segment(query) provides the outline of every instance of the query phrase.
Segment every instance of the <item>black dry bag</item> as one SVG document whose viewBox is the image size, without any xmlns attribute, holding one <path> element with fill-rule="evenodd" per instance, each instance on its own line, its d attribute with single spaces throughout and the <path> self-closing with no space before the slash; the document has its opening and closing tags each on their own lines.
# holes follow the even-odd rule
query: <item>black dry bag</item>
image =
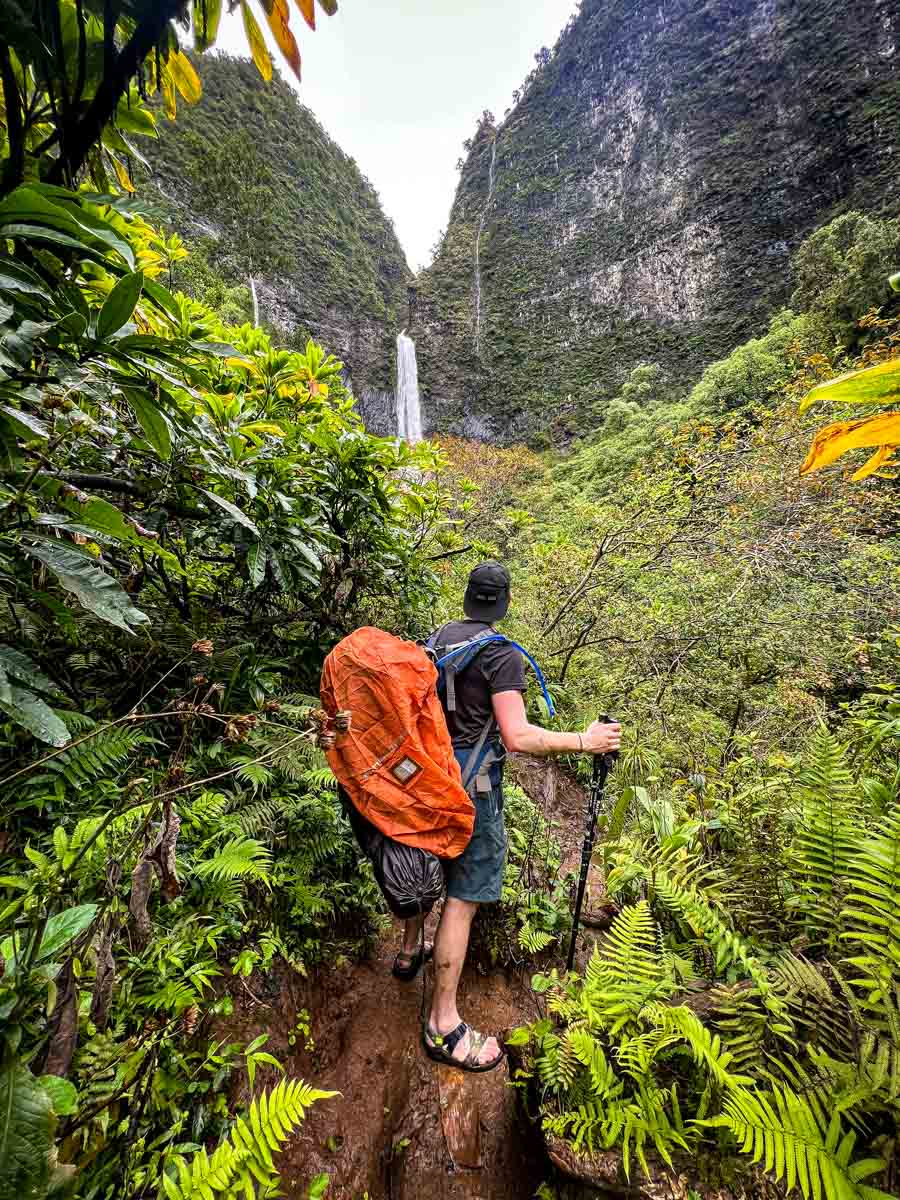
<svg viewBox="0 0 900 1200">
<path fill-rule="evenodd" d="M 401 919 L 407 919 L 430 912 L 443 893 L 444 877 L 440 860 L 430 852 L 398 842 L 381 832 L 356 809 L 343 789 L 339 789 L 343 806 L 359 846 L 371 863 L 376 880 L 393 915 Z"/>
</svg>

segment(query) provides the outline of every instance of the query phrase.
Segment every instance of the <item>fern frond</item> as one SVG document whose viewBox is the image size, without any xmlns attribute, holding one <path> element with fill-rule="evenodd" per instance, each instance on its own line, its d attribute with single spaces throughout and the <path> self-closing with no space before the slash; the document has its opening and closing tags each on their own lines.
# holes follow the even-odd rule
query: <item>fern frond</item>
<svg viewBox="0 0 900 1200">
<path fill-rule="evenodd" d="M 300 778 L 300 782 L 315 790 L 337 790 L 337 780 L 329 766 L 311 768 L 303 772 Z"/>
<path fill-rule="evenodd" d="M 813 740 L 810 757 L 801 780 L 802 816 L 794 843 L 791 861 L 800 888 L 796 903 L 813 944 L 832 952 L 837 947 L 850 863 L 862 833 L 850 811 L 852 778 L 845 760 L 844 750 L 830 733 L 820 729 Z"/>
<path fill-rule="evenodd" d="M 752 1155 L 752 1162 L 763 1160 L 764 1170 L 774 1173 L 777 1182 L 784 1178 L 788 1192 L 799 1186 L 804 1199 L 845 1200 L 888 1200 L 888 1194 L 864 1185 L 860 1181 L 883 1169 L 885 1164 L 879 1158 L 851 1162 L 856 1136 L 853 1132 L 843 1133 L 839 1113 L 834 1113 L 823 1129 L 808 1101 L 784 1087 L 774 1086 L 771 1093 L 738 1089 L 730 1091 L 724 1099 L 724 1114 L 697 1122 L 703 1126 L 728 1128 L 738 1141 L 741 1152 Z"/>
<path fill-rule="evenodd" d="M 211 1156 L 202 1148 L 189 1160 L 179 1154 L 170 1160 L 176 1173 L 162 1175 L 167 1200 L 208 1200 L 212 1194 L 219 1200 L 235 1200 L 256 1195 L 258 1183 L 264 1189 L 263 1194 L 270 1194 L 278 1179 L 272 1156 L 295 1130 L 312 1104 L 338 1094 L 311 1088 L 300 1080 L 283 1080 L 269 1092 L 263 1091 L 251 1104 L 246 1118 L 237 1119 L 228 1138 L 223 1140 Z"/>
<path fill-rule="evenodd" d="M 878 1007 L 883 998 L 900 986 L 900 806 L 878 824 L 875 836 L 866 840 L 849 861 L 850 890 L 841 913 L 842 930 L 841 939 L 855 944 L 862 952 L 847 959 L 863 976 L 850 981 L 866 991 L 866 1008 Z"/>
<path fill-rule="evenodd" d="M 658 954 L 658 931 L 646 901 L 623 908 L 613 923 L 601 948 L 597 943 L 586 968 L 581 997 L 585 1012 L 592 1026 L 606 1027 L 612 1035 L 634 1022 L 643 1006 L 652 1000 L 664 998 L 674 992 L 675 984 L 667 968 L 666 960 Z"/>
<path fill-rule="evenodd" d="M 739 964 L 764 994 L 769 990 L 766 972 L 752 951 L 750 944 L 730 926 L 717 906 L 696 887 L 671 878 L 664 868 L 654 870 L 653 882 L 658 898 L 668 910 L 682 918 L 695 937 L 702 939 L 714 953 L 716 970 L 720 972 L 732 964 Z"/>
<path fill-rule="evenodd" d="M 195 797 L 187 797 L 183 798 L 179 807 L 183 823 L 206 833 L 212 828 L 217 826 L 229 805 L 229 797 L 223 794 L 205 790 Z"/>
<path fill-rule="evenodd" d="M 211 858 L 196 864 L 195 873 L 198 878 L 216 882 L 241 878 L 255 879 L 267 885 L 270 881 L 272 857 L 268 849 L 253 838 L 234 837 L 222 846 Z"/>
<path fill-rule="evenodd" d="M 654 1004 L 647 1014 L 655 1020 L 663 1031 L 680 1035 L 697 1063 L 706 1067 L 720 1087 L 737 1087 L 752 1084 L 751 1076 L 735 1074 L 728 1070 L 734 1059 L 734 1054 L 723 1046 L 719 1034 L 713 1034 L 691 1010 L 683 1005 L 673 1006 Z"/>
<path fill-rule="evenodd" d="M 46 770 L 62 777 L 68 785 L 77 790 L 90 785 L 105 776 L 116 776 L 135 753 L 139 746 L 147 744 L 152 740 L 136 729 L 121 726 L 100 731 L 83 742 L 63 752 L 47 762 Z"/>
<path fill-rule="evenodd" d="M 531 954 L 537 954 L 555 941 L 555 935 L 547 931 L 535 929 L 527 922 L 520 929 L 518 935 L 518 942 L 521 948 Z"/>
</svg>

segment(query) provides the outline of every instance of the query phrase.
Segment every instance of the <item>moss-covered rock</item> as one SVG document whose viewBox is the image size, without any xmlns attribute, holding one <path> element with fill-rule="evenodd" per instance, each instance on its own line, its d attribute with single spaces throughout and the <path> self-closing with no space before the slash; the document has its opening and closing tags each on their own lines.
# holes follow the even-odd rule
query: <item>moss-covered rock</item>
<svg viewBox="0 0 900 1200">
<path fill-rule="evenodd" d="M 419 279 L 416 335 L 427 425 L 504 441 L 541 434 L 558 443 L 589 427 L 604 395 L 613 396 L 637 362 L 657 362 L 685 393 L 706 365 L 766 328 L 769 316 L 792 295 L 790 255 L 808 233 L 842 211 L 890 214 L 900 209 L 896 178 L 900 123 L 900 91 L 896 70 L 900 16 L 891 0 L 860 0 L 850 20 L 842 0 L 586 0 L 551 54 L 542 54 L 516 105 L 500 126 L 483 119 L 463 166 L 447 232 L 435 262 Z M 475 243 L 479 228 L 480 334 L 475 338 Z"/>
</svg>

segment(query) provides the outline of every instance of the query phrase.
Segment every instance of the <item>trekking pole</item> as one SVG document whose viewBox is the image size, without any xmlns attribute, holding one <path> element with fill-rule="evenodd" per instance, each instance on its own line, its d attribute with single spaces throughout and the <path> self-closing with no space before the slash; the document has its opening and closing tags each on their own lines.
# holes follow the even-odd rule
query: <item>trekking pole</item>
<svg viewBox="0 0 900 1200">
<path fill-rule="evenodd" d="M 567 962 L 567 970 L 571 972 L 574 963 L 577 935 L 589 869 L 591 862 L 596 830 L 596 823 L 599 813 L 606 779 L 609 771 L 618 756 L 618 751 L 611 751 L 601 755 L 595 755 L 593 760 L 591 788 L 587 814 L 586 828 L 581 857 L 580 872 L 574 909 L 572 930 Z M 601 713 L 599 720 L 603 723 L 613 723 L 615 718 Z"/>
</svg>

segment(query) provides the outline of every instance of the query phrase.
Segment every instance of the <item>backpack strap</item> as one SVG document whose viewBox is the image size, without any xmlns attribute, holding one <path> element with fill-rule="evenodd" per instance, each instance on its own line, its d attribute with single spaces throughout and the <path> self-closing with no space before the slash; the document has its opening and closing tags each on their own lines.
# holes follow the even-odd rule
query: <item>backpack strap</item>
<svg viewBox="0 0 900 1200">
<path fill-rule="evenodd" d="M 464 641 L 441 646 L 439 636 L 447 626 L 443 626 L 430 637 L 426 645 L 431 654 L 444 686 L 444 706 L 448 712 L 454 712 L 456 708 L 455 680 L 457 674 L 467 668 L 484 646 L 493 642 L 508 641 L 505 636 L 493 630 L 483 631 Z"/>
<path fill-rule="evenodd" d="M 462 779 L 462 787 L 468 792 L 473 782 L 477 782 L 477 776 L 481 773 L 481 769 L 494 761 L 492 748 L 482 757 L 482 752 L 494 723 L 493 712 L 483 727 L 478 739 L 473 748 L 467 761 L 465 773 Z"/>
</svg>

